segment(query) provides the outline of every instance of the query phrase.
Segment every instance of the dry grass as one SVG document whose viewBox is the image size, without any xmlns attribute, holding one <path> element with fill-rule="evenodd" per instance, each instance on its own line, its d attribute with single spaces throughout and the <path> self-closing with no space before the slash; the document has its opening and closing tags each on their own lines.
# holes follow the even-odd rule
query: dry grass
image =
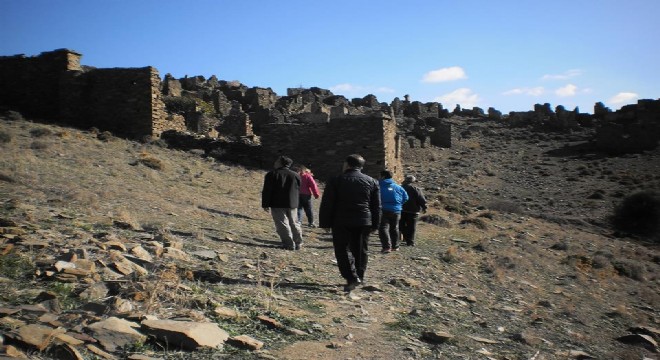
<svg viewBox="0 0 660 360">
<path fill-rule="evenodd" d="M 235 333 L 272 338 L 268 346 L 325 355 L 335 359 L 361 357 L 356 351 L 391 350 L 393 359 L 412 355 L 404 348 L 413 346 L 421 358 L 448 358 L 447 350 L 457 358 L 468 358 L 484 345 L 463 338 L 445 347 L 420 346 L 418 329 L 441 324 L 455 333 L 505 340 L 488 348 L 503 358 L 529 358 L 530 346 L 505 339 L 531 326 L 543 339 L 546 358 L 565 348 L 584 348 L 604 359 L 618 347 L 600 339 L 613 339 L 635 320 L 650 320 L 646 308 L 658 302 L 657 281 L 658 267 L 654 250 L 623 242 L 599 234 L 520 215 L 520 207 L 497 203 L 488 211 L 480 212 L 458 200 L 450 191 L 431 195 L 433 205 L 419 223 L 417 246 L 381 257 L 372 247 L 367 281 L 382 288 L 381 292 L 359 291 L 360 301 L 343 296 L 330 240 L 323 230 L 306 231 L 306 248 L 300 252 L 283 252 L 273 248 L 278 242 L 270 216 L 258 206 L 264 171 L 219 163 L 185 152 L 169 150 L 154 144 L 132 142 L 117 138 L 104 142 L 92 133 L 18 121 L 0 123 L 0 132 L 11 140 L 0 144 L 0 194 L 3 216 L 22 220 L 53 233 L 53 237 L 87 239 L 104 232 L 139 243 L 146 231 L 161 243 L 180 246 L 186 251 L 213 250 L 225 259 L 177 261 L 175 267 L 158 267 L 123 290 L 145 311 L 169 316 L 208 317 L 213 304 L 226 304 L 245 312 L 245 319 L 221 323 Z M 264 329 L 254 318 L 264 313 L 299 325 L 317 338 L 299 343 L 279 331 Z M 367 337 L 355 341 L 363 346 L 329 349 L 317 339 L 324 335 L 343 342 L 348 332 Z M 420 308 L 424 316 L 403 315 L 398 321 L 406 326 L 398 332 L 387 330 L 383 323 L 393 320 L 394 314 L 407 314 Z M 400 277 L 418 279 L 419 287 L 393 287 L 388 280 Z M 213 281 L 193 276 L 200 269 L 216 275 Z M 26 253 L 28 264 L 44 255 L 36 250 Z M 447 154 L 439 151 L 422 157 L 440 159 Z M 466 303 L 462 295 L 475 295 L 476 302 Z M 48 145 L 35 150 L 32 146 L 36 140 Z"/>
</svg>

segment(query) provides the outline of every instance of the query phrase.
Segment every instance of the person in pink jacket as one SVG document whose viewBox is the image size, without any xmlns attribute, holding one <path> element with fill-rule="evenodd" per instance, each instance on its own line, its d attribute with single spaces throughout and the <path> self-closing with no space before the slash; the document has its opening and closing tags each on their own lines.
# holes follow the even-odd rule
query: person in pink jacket
<svg viewBox="0 0 660 360">
<path fill-rule="evenodd" d="M 320 195 L 318 187 L 315 181 L 311 170 L 301 164 L 298 169 L 301 180 L 301 184 L 299 192 L 298 218 L 298 222 L 301 224 L 304 210 L 307 217 L 309 227 L 315 227 L 312 203 L 312 196 L 316 199 L 318 199 Z"/>
</svg>

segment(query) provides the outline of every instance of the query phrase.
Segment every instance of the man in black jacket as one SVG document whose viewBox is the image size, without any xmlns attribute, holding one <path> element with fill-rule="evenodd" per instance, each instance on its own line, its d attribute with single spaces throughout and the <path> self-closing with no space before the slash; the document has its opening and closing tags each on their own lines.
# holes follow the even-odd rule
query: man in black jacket
<svg viewBox="0 0 660 360">
<path fill-rule="evenodd" d="M 280 156 L 274 163 L 274 169 L 266 174 L 262 191 L 262 208 L 267 211 L 270 210 L 278 234 L 282 242 L 282 247 L 288 250 L 300 250 L 303 241 L 301 228 L 297 220 L 297 211 L 299 195 L 299 190 L 301 182 L 300 176 L 295 172 L 289 169 L 292 163 L 291 158 L 284 156 Z"/>
<path fill-rule="evenodd" d="M 343 166 L 343 174 L 329 180 L 326 185 L 320 206 L 319 215 L 319 227 L 332 229 L 333 244 L 338 267 L 341 275 L 347 283 L 343 291 L 350 292 L 363 281 L 368 261 L 368 239 L 371 232 L 378 229 L 381 210 L 379 185 L 378 181 L 360 172 L 366 161 L 359 154 L 354 154 L 347 157 Z"/>
<path fill-rule="evenodd" d="M 425 213 L 427 209 L 426 202 L 422 189 L 412 184 L 416 181 L 415 176 L 411 175 L 406 176 L 402 186 L 409 196 L 409 200 L 403 204 L 403 206 L 399 226 L 403 239 L 408 246 L 415 246 L 416 226 L 420 210 Z"/>
</svg>

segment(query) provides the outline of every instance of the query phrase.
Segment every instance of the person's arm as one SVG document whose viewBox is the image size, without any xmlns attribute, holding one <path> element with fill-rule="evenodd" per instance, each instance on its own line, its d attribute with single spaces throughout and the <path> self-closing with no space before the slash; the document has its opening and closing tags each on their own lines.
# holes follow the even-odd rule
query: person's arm
<svg viewBox="0 0 660 360">
<path fill-rule="evenodd" d="M 264 178 L 264 182 L 262 190 L 262 208 L 267 211 L 270 207 L 271 196 L 272 188 L 271 173 L 267 173 L 265 177 Z"/>
<path fill-rule="evenodd" d="M 322 197 L 320 206 L 319 211 L 319 228 L 330 228 L 333 226 L 334 214 L 334 210 L 336 199 L 336 187 L 334 181 L 334 179 L 330 179 L 327 183 Z"/>
<path fill-rule="evenodd" d="M 399 186 L 399 190 L 402 194 L 402 204 L 408 201 L 409 200 L 409 196 L 407 192 L 403 187 Z"/>
<path fill-rule="evenodd" d="M 422 209 L 424 213 L 427 211 L 426 199 L 421 188 L 417 188 L 417 201 L 419 205 Z"/>
<path fill-rule="evenodd" d="M 371 216 L 372 220 L 371 229 L 374 230 L 378 229 L 380 223 L 381 217 L 381 203 L 380 188 L 378 182 L 374 182 L 374 186 L 372 188 L 370 196 L 370 208 Z"/>
<path fill-rule="evenodd" d="M 313 196 L 317 199 L 319 198 L 320 194 L 319 189 L 315 180 L 311 174 L 309 175 L 310 185 L 310 189 Z"/>
</svg>

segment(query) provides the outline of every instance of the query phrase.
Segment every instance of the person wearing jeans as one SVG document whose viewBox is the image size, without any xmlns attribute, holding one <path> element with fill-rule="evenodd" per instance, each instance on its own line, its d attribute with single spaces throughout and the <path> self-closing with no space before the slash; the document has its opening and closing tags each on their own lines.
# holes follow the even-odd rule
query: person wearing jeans
<svg viewBox="0 0 660 360">
<path fill-rule="evenodd" d="M 320 195 L 318 187 L 315 181 L 311 170 L 301 164 L 298 169 L 298 173 L 301 179 L 301 183 L 299 197 L 299 203 L 297 211 L 297 218 L 299 223 L 302 223 L 303 213 L 304 212 L 307 218 L 309 227 L 315 227 L 312 203 L 312 197 L 318 199 Z"/>
<path fill-rule="evenodd" d="M 383 170 L 380 175 L 380 179 L 379 184 L 382 210 L 381 221 L 379 228 L 379 236 L 382 247 L 382 253 L 386 253 L 399 250 L 399 222 L 403 205 L 408 199 L 408 195 L 406 191 L 392 179 L 391 171 Z"/>
</svg>

